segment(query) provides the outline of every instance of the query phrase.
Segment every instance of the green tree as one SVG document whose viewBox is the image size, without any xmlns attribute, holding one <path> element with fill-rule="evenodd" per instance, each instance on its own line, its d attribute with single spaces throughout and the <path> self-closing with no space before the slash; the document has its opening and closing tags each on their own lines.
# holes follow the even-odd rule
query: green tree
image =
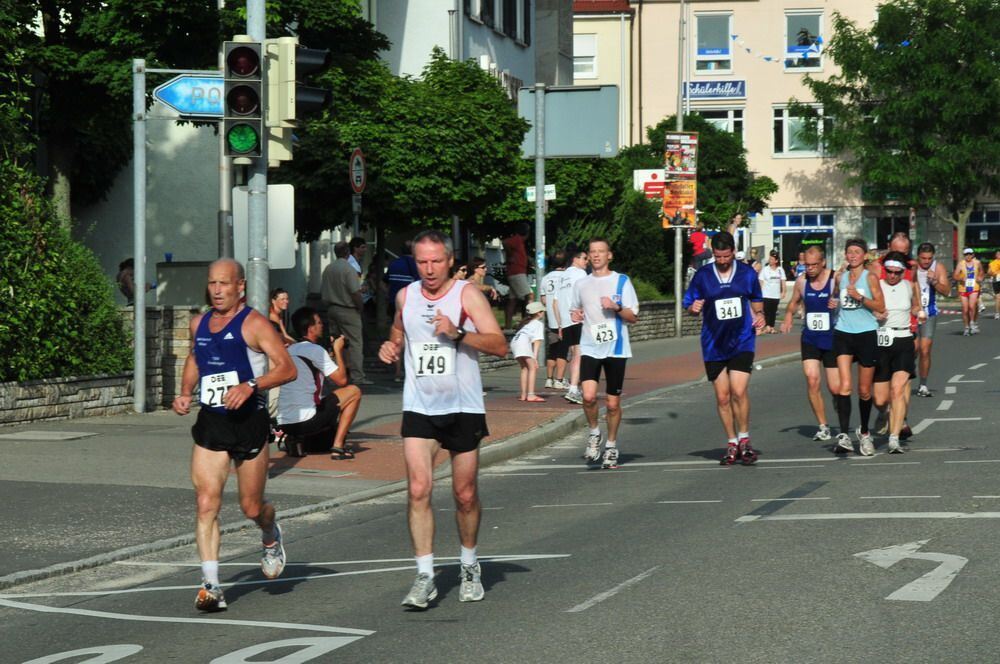
<svg viewBox="0 0 1000 664">
<path fill-rule="evenodd" d="M 872 203 L 892 198 L 917 206 L 928 206 L 938 217 L 955 225 L 964 239 L 965 226 L 978 198 L 1000 190 L 1000 124 L 1000 62 L 995 55 L 1000 51 L 1000 8 L 996 0 L 890 0 L 880 5 L 876 22 L 864 29 L 835 12 L 833 37 L 825 47 L 825 54 L 835 62 L 840 72 L 824 80 L 808 77 L 805 81 L 825 116 L 834 118 L 821 133 L 827 152 L 838 155 L 851 184 L 861 184 Z"/>
</svg>

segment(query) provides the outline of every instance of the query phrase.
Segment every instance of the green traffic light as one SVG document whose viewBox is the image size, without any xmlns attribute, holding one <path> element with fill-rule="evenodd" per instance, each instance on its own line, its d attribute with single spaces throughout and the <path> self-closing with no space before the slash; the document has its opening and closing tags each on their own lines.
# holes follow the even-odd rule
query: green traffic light
<svg viewBox="0 0 1000 664">
<path fill-rule="evenodd" d="M 251 126 L 247 124 L 237 124 L 230 129 L 226 137 L 228 145 L 233 152 L 241 154 L 246 154 L 255 151 L 259 144 L 259 136 L 256 130 Z"/>
</svg>

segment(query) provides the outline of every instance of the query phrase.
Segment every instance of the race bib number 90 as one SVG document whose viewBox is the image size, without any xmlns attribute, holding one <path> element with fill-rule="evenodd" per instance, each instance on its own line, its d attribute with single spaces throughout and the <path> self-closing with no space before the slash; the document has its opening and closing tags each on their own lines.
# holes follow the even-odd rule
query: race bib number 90
<svg viewBox="0 0 1000 664">
<path fill-rule="evenodd" d="M 220 407 L 224 405 L 223 400 L 228 390 L 240 383 L 237 372 L 233 371 L 204 376 L 201 380 L 200 395 L 201 404 L 211 407 Z"/>
<path fill-rule="evenodd" d="M 826 312 L 811 312 L 806 314 L 806 328 L 813 331 L 828 331 L 830 328 L 830 315 Z"/>
<path fill-rule="evenodd" d="M 591 325 L 590 329 L 592 337 L 597 344 L 613 343 L 617 338 L 615 327 L 609 322 L 605 322 L 607 321 Z"/>
<path fill-rule="evenodd" d="M 417 377 L 454 375 L 455 371 L 456 350 L 454 346 L 436 342 L 411 342 L 410 349 L 413 356 Z"/>
<path fill-rule="evenodd" d="M 741 298 L 732 297 L 718 300 L 715 301 L 716 318 L 721 321 L 741 318 L 743 314 L 742 309 L 742 303 Z"/>
</svg>

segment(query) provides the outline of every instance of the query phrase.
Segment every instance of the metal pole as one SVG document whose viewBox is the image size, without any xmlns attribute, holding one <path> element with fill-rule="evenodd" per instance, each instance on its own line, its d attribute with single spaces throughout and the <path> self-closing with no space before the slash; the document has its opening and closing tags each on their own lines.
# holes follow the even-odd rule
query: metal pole
<svg viewBox="0 0 1000 664">
<path fill-rule="evenodd" d="M 226 147 L 225 135 L 220 123 L 219 128 L 219 199 L 218 222 L 218 257 L 234 257 L 232 219 L 232 189 L 233 183 L 232 166 L 229 158 L 225 157 Z M 223 72 L 225 66 L 223 49 L 221 41 L 218 56 L 219 69 Z M 224 8 L 225 0 L 218 0 L 217 6 L 220 11 Z"/>
<path fill-rule="evenodd" d="M 267 142 L 265 136 L 261 136 L 261 156 L 253 160 L 248 169 L 248 237 L 247 300 L 248 304 L 266 316 L 268 311 L 269 269 L 267 258 Z M 263 42 L 266 36 L 265 0 L 247 0 L 247 34 L 255 41 Z M 262 95 L 262 105 L 267 103 L 267 95 Z"/>
<path fill-rule="evenodd" d="M 146 271 L 145 267 L 146 253 L 145 235 L 146 231 L 146 154 L 145 150 L 146 128 L 145 59 L 133 59 L 133 171 L 134 205 L 134 271 L 133 275 L 134 291 L 134 365 L 133 373 L 134 409 L 137 413 L 145 413 L 146 387 L 146 322 L 145 297 Z"/>
<path fill-rule="evenodd" d="M 546 87 L 544 83 L 535 83 L 535 116 L 534 120 L 535 136 L 535 190 L 536 194 L 535 209 L 536 289 L 539 302 L 541 298 L 541 286 L 545 271 L 545 202 L 544 198 L 545 180 L 545 101 Z M 544 367 L 546 359 L 546 349 L 544 343 L 539 354 L 540 365 Z"/>
<path fill-rule="evenodd" d="M 680 226 L 674 225 L 674 256 L 675 336 L 679 338 L 682 334 L 682 317 L 683 313 L 682 304 L 683 296 L 682 265 L 683 250 L 682 241 L 684 233 Z M 685 42 L 685 18 L 686 4 L 685 0 L 681 0 L 679 7 L 678 72 L 678 85 L 676 123 L 676 131 L 683 131 L 683 105 L 685 84 L 684 80 Z"/>
</svg>

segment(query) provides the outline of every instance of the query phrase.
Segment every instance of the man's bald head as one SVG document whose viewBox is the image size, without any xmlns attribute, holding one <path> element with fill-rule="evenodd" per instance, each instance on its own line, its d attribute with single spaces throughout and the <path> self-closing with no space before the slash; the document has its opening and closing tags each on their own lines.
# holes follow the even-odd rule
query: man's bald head
<svg viewBox="0 0 1000 664">
<path fill-rule="evenodd" d="M 245 280 L 245 273 L 244 268 L 241 263 L 231 258 L 220 258 L 210 264 L 209 269 L 210 274 L 215 268 L 225 268 L 227 267 L 233 270 L 237 281 Z"/>
<path fill-rule="evenodd" d="M 897 232 L 891 238 L 889 245 L 889 251 L 897 251 L 909 256 L 911 247 L 911 242 L 907 233 Z"/>
</svg>

